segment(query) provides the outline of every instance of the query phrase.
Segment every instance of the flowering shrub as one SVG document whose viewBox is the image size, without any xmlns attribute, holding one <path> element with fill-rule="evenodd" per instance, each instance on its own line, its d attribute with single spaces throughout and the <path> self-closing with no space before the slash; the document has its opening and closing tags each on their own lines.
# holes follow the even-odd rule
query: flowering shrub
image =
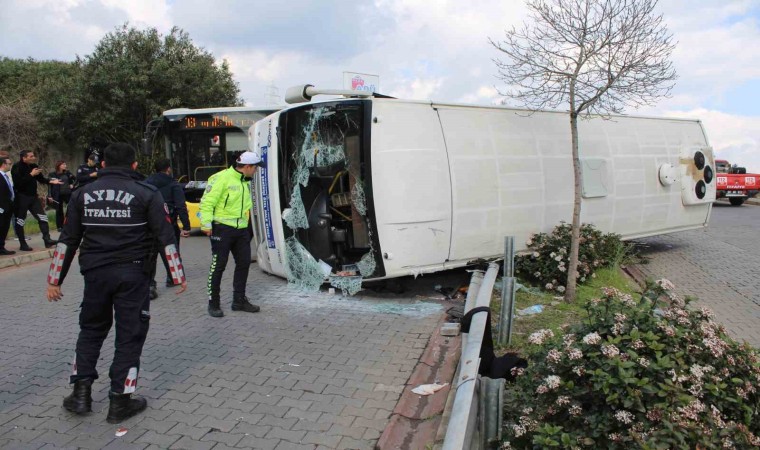
<svg viewBox="0 0 760 450">
<path fill-rule="evenodd" d="M 650 284 L 639 301 L 612 288 L 603 288 L 601 297 L 587 303 L 588 319 L 558 337 L 551 330 L 539 330 L 527 339 L 531 345 L 528 368 L 515 370 L 516 383 L 508 392 L 505 424 L 507 439 L 504 448 L 546 448 L 551 447 L 581 449 L 735 448 L 739 449 L 760 447 L 760 357 L 755 349 L 746 344 L 741 345 L 727 337 L 722 326 L 715 323 L 709 310 L 694 311 L 686 307 L 687 302 L 672 294 L 666 280 Z"/>
<path fill-rule="evenodd" d="M 515 261 L 516 272 L 524 279 L 531 280 L 539 283 L 545 290 L 563 293 L 567 282 L 567 266 L 569 262 L 569 255 L 572 225 L 563 222 L 554 228 L 550 234 L 544 233 L 535 234 L 526 242 L 529 253 L 516 256 Z M 598 269 L 609 266 L 616 262 L 627 250 L 626 244 L 622 242 L 619 235 L 611 233 L 607 234 L 603 233 L 590 224 L 582 224 L 580 232 L 578 270 L 578 281 L 582 283 L 595 276 L 594 272 Z"/>
</svg>

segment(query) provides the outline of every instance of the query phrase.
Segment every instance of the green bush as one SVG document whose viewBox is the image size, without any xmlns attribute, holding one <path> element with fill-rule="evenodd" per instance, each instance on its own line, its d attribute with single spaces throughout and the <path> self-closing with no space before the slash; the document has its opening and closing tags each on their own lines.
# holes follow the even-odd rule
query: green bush
<svg viewBox="0 0 760 450">
<path fill-rule="evenodd" d="M 549 233 L 540 233 L 533 235 L 526 243 L 530 252 L 516 256 L 515 261 L 516 272 L 521 278 L 538 283 L 546 290 L 564 293 L 567 282 L 567 274 L 572 226 L 563 221 Z M 626 252 L 629 246 L 621 241 L 620 235 L 611 233 L 607 234 L 600 231 L 590 224 L 582 224 L 580 234 L 578 268 L 578 281 L 582 283 L 595 276 L 595 270 L 617 264 Z"/>
<path fill-rule="evenodd" d="M 760 355 L 746 343 L 741 345 L 726 336 L 724 328 L 712 321 L 712 313 L 706 309 L 695 311 L 687 308 L 687 302 L 670 293 L 668 280 L 660 280 L 658 284 L 650 283 L 639 301 L 612 288 L 604 288 L 602 297 L 587 302 L 588 319 L 556 337 L 550 330 L 541 330 L 530 335 L 529 368 L 513 370 L 517 378 L 514 386 L 508 390 L 505 413 L 507 441 L 503 448 L 671 449 L 751 448 L 760 446 Z"/>
</svg>

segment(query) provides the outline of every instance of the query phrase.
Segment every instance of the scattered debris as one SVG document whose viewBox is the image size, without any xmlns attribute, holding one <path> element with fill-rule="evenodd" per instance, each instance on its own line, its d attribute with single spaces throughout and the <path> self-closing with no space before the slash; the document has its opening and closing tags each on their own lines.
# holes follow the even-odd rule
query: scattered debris
<svg viewBox="0 0 760 450">
<path fill-rule="evenodd" d="M 450 321 L 453 322 L 461 322 L 461 320 L 464 316 L 464 305 L 457 305 L 448 309 L 446 312 Z"/>
<path fill-rule="evenodd" d="M 533 315 L 542 313 L 544 309 L 544 305 L 538 304 L 517 311 L 517 315 L 520 316 Z"/>
<path fill-rule="evenodd" d="M 461 291 L 461 285 L 457 285 L 456 287 L 444 287 L 438 284 L 434 286 L 434 290 L 439 293 L 444 295 L 448 299 L 450 300 L 459 298 L 463 295 Z M 466 293 L 466 287 L 465 288 L 465 295 Z"/>
<path fill-rule="evenodd" d="M 432 384 L 425 384 L 418 386 L 411 391 L 414 393 L 420 395 L 431 395 L 445 387 L 449 383 L 439 384 L 436 383 Z"/>
<path fill-rule="evenodd" d="M 455 336 L 459 335 L 460 331 L 461 325 L 460 323 L 447 322 L 442 325 L 440 332 L 442 336 Z"/>
<path fill-rule="evenodd" d="M 117 437 L 121 437 L 127 434 L 128 430 L 127 428 L 121 427 L 117 429 L 115 435 Z"/>
</svg>

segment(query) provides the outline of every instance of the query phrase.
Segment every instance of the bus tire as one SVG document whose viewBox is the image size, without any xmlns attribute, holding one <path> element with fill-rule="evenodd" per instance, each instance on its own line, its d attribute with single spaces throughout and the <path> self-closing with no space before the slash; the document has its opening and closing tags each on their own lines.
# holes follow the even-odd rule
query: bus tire
<svg viewBox="0 0 760 450">
<path fill-rule="evenodd" d="M 729 198 L 730 204 L 733 206 L 740 206 L 744 203 L 745 199 L 744 198 L 740 198 L 732 197 L 733 198 Z"/>
</svg>

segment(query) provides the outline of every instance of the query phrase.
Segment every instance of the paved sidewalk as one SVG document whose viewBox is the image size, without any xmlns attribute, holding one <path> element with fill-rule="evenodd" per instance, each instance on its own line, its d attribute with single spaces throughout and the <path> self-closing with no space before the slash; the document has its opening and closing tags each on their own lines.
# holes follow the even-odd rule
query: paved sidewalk
<svg viewBox="0 0 760 450">
<path fill-rule="evenodd" d="M 729 334 L 740 341 L 745 340 L 755 347 L 760 347 L 760 263 L 760 208 L 746 205 L 739 207 L 716 203 L 708 229 L 677 233 L 638 240 L 649 246 L 643 253 L 650 258 L 650 263 L 637 266 L 645 275 L 653 279 L 666 278 L 675 283 L 678 293 L 698 298 L 694 305 L 709 307 L 715 314 L 717 321 L 725 325 Z"/>
<path fill-rule="evenodd" d="M 283 280 L 263 274 L 254 263 L 251 267 L 248 296 L 263 309 L 258 315 L 229 311 L 229 298 L 223 301 L 224 319 L 213 319 L 206 314 L 205 285 L 209 255 L 208 241 L 200 236 L 182 240 L 182 249 L 190 284 L 188 292 L 178 297 L 169 289 L 160 288 L 161 297 L 151 303 L 151 327 L 143 354 L 138 393 L 149 398 L 149 410 L 122 424 L 129 431 L 122 437 L 114 437 L 117 426 L 106 424 L 108 368 L 113 352 L 113 333 L 106 341 L 98 368 L 102 377 L 94 383 L 94 413 L 81 418 L 62 410 L 61 399 L 69 393 L 68 379 L 76 336 L 82 278 L 75 266 L 63 286 L 64 300 L 54 305 L 43 299 L 48 260 L 0 270 L 0 283 L 4 306 L 0 329 L 0 448 L 169 448 L 202 449 L 250 448 L 265 449 L 374 448 L 443 311 L 443 303 L 414 301 L 414 291 L 403 296 L 359 295 L 351 299 L 322 292 L 309 295 L 289 287 Z M 421 277 L 414 284 L 430 293 L 434 279 Z M 231 286 L 231 260 L 222 285 Z M 232 293 L 223 289 L 223 299 Z M 163 280 L 163 268 L 156 278 Z"/>
</svg>

